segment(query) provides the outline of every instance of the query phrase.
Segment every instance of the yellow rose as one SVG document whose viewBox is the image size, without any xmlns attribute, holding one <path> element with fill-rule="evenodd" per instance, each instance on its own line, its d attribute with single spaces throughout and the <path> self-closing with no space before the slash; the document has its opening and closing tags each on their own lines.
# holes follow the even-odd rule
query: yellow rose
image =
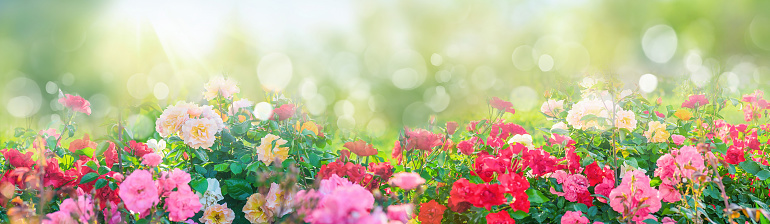
<svg viewBox="0 0 770 224">
<path fill-rule="evenodd" d="M 310 121 L 306 122 L 301 125 L 299 121 L 297 121 L 297 123 L 295 126 L 297 132 L 301 133 L 305 131 L 305 130 L 309 130 L 313 132 L 317 137 L 318 134 L 318 128 L 316 124 L 314 122 Z"/>
<path fill-rule="evenodd" d="M 676 117 L 684 121 L 687 121 L 691 119 L 693 115 L 690 111 L 682 109 L 678 110 L 673 114 L 676 116 Z"/>
<path fill-rule="evenodd" d="M 269 223 L 268 220 L 270 220 L 272 216 L 271 212 L 265 207 L 266 201 L 265 197 L 259 193 L 255 193 L 248 198 L 246 204 L 243 208 L 243 212 L 245 213 L 245 218 L 252 223 L 258 223 L 260 224 L 265 223 Z"/>
<path fill-rule="evenodd" d="M 656 143 L 660 143 L 667 142 L 670 136 L 670 133 L 666 131 L 666 124 L 657 121 L 653 121 L 648 124 L 649 128 L 648 131 L 644 131 L 644 135 L 648 140 L 650 142 Z"/>
<path fill-rule="evenodd" d="M 287 143 L 287 141 L 282 139 L 278 136 L 269 134 L 261 139 L 261 145 L 257 147 L 258 159 L 267 165 L 269 165 L 277 158 L 282 161 L 288 159 L 288 147 L 279 147 Z M 272 143 L 275 142 L 275 145 Z"/>
</svg>

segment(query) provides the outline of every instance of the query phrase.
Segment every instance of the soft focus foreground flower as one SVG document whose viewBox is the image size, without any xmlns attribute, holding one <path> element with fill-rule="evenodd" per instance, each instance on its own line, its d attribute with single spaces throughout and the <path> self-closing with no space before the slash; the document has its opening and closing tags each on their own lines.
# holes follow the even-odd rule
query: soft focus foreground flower
<svg viewBox="0 0 770 224">
<path fill-rule="evenodd" d="M 93 201 L 89 195 L 81 195 L 74 199 L 70 198 L 66 199 L 61 203 L 59 207 L 61 211 L 72 215 L 78 219 L 81 223 L 87 223 L 96 215 L 94 212 L 94 205 Z"/>
<path fill-rule="evenodd" d="M 515 224 L 515 220 L 511 217 L 507 211 L 503 210 L 496 213 L 491 213 L 487 214 L 486 218 L 488 224 Z"/>
<path fill-rule="evenodd" d="M 283 161 L 288 158 L 289 147 L 280 147 L 288 142 L 288 141 L 282 139 L 278 136 L 272 134 L 268 134 L 261 139 L 261 144 L 257 148 L 258 159 L 267 165 L 269 165 L 278 158 L 279 160 Z"/>
<path fill-rule="evenodd" d="M 217 205 L 219 201 L 224 199 L 223 194 L 222 196 L 220 184 L 218 180 L 213 178 L 207 178 L 207 188 L 205 192 L 201 193 L 197 193 L 200 200 L 200 204 L 202 205 L 201 210 L 206 210 L 210 206 Z"/>
<path fill-rule="evenodd" d="M 618 128 L 623 128 L 628 130 L 629 131 L 633 131 L 637 126 L 637 121 L 635 117 L 635 113 L 633 111 L 629 110 L 624 110 L 620 110 L 616 112 L 615 122 L 615 126 Z"/>
<path fill-rule="evenodd" d="M 144 170 L 137 170 L 132 173 L 120 184 L 118 193 L 126 208 L 131 211 L 139 213 L 141 218 L 148 214 L 150 208 L 159 203 L 159 197 L 158 190 L 154 183 L 151 172 Z"/>
<path fill-rule="evenodd" d="M 377 149 L 374 149 L 372 144 L 368 144 L 368 143 L 362 140 L 358 140 L 354 142 L 348 142 L 343 145 L 346 148 L 360 157 L 376 155 L 377 153 Z"/>
<path fill-rule="evenodd" d="M 564 100 L 561 100 L 557 101 L 553 99 L 549 99 L 548 101 L 544 102 L 541 106 L 540 111 L 550 117 L 557 117 L 563 110 L 564 112 Z"/>
<path fill-rule="evenodd" d="M 209 82 L 204 85 L 205 90 L 204 95 L 205 100 L 211 100 L 215 98 L 220 93 L 225 99 L 231 99 L 234 94 L 239 92 L 241 90 L 237 86 L 235 81 L 232 79 L 226 79 L 222 76 L 217 76 L 213 78 Z"/>
<path fill-rule="evenodd" d="M 32 160 L 32 158 L 33 152 L 27 152 L 23 154 L 19 151 L 15 149 L 7 149 L 0 151 L 7 162 L 11 165 L 16 168 L 27 167 L 25 168 L 30 168 L 36 162 Z"/>
<path fill-rule="evenodd" d="M 562 216 L 560 224 L 587 224 L 590 222 L 588 218 L 584 217 L 581 211 L 566 211 L 566 213 Z"/>
<path fill-rule="evenodd" d="M 63 211 L 58 211 L 56 212 L 50 213 L 46 215 L 46 219 L 45 219 L 41 222 L 44 224 L 75 224 L 80 223 L 74 219 L 71 213 Z"/>
<path fill-rule="evenodd" d="M 169 213 L 169 221 L 179 222 L 183 221 L 195 215 L 199 211 L 201 207 L 198 196 L 193 193 L 189 188 L 179 188 L 177 191 L 171 192 L 165 202 L 167 209 Z"/>
<path fill-rule="evenodd" d="M 67 94 L 63 97 L 58 99 L 58 102 L 64 106 L 74 111 L 84 113 L 88 115 L 92 114 L 91 113 L 90 102 L 79 96 L 75 96 L 68 94 Z"/>
<path fill-rule="evenodd" d="M 443 218 L 444 211 L 446 210 L 446 207 L 442 205 L 437 203 L 434 199 L 430 201 L 425 203 L 420 204 L 420 212 L 418 216 L 418 220 L 423 224 L 439 224 Z"/>
<path fill-rule="evenodd" d="M 389 184 L 397 186 L 405 190 L 409 190 L 414 189 L 421 185 L 425 183 L 425 179 L 423 179 L 420 175 L 416 173 L 406 172 L 401 172 L 396 174 L 390 179 Z"/>
<path fill-rule="evenodd" d="M 318 203 L 313 211 L 305 217 L 305 221 L 312 223 L 359 223 L 369 217 L 369 211 L 373 208 L 374 198 L 370 191 L 357 184 L 336 186 L 329 194 L 322 193 L 329 190 L 318 189 L 321 195 L 316 195 L 318 198 Z"/>
<path fill-rule="evenodd" d="M 228 208 L 227 203 L 223 203 L 225 204 L 219 205 L 219 204 L 208 207 L 204 212 L 202 216 L 199 221 L 206 224 L 228 224 L 232 223 L 235 217 L 233 210 Z"/>
<path fill-rule="evenodd" d="M 447 134 L 452 135 L 455 133 L 458 127 L 458 123 L 453 121 L 450 121 L 446 123 L 446 126 Z"/>
<path fill-rule="evenodd" d="M 405 223 L 412 218 L 414 206 L 411 204 L 402 204 L 400 205 L 392 205 L 388 206 L 387 211 L 387 218 L 391 220 L 392 221 L 399 221 L 403 223 Z"/>
<path fill-rule="evenodd" d="M 764 91 L 759 90 L 755 90 L 755 93 L 743 95 L 742 100 L 744 102 L 746 102 L 743 107 L 744 117 L 745 121 L 749 122 L 756 119 L 762 118 L 764 113 L 766 109 L 770 109 L 770 103 L 763 98 Z"/>
<path fill-rule="evenodd" d="M 691 95 L 687 100 L 682 103 L 681 107 L 690 108 L 692 109 L 709 104 L 709 102 L 706 98 L 705 95 Z"/>
<path fill-rule="evenodd" d="M 527 134 L 516 134 L 509 139 L 511 140 L 508 140 L 508 144 L 512 145 L 514 143 L 518 143 L 523 145 L 530 149 L 534 149 L 533 140 L 531 135 Z"/>
<path fill-rule="evenodd" d="M 567 119 L 568 124 L 572 126 L 577 129 L 586 130 L 590 128 L 604 129 L 606 125 L 606 121 L 601 121 L 601 119 L 607 119 L 609 115 L 605 107 L 605 105 L 601 100 L 593 99 L 584 99 L 573 105 L 571 110 L 568 112 Z M 589 119 L 583 120 L 584 117 L 590 115 L 597 117 L 595 119 Z"/>
<path fill-rule="evenodd" d="M 212 147 L 216 139 L 217 128 L 215 122 L 209 119 L 189 119 L 182 127 L 182 138 L 184 139 L 184 143 L 191 147 L 196 148 L 207 148 Z"/>
<path fill-rule="evenodd" d="M 416 129 L 412 130 L 407 130 L 406 133 L 406 148 L 403 150 L 408 150 L 417 149 L 430 152 L 435 147 L 441 145 L 441 136 L 424 129 Z"/>
<path fill-rule="evenodd" d="M 142 164 L 145 165 L 152 167 L 155 167 L 159 165 L 162 161 L 162 157 L 156 153 L 149 153 L 142 156 Z"/>
<path fill-rule="evenodd" d="M 243 212 L 245 213 L 245 218 L 252 223 L 268 223 L 268 221 L 272 216 L 271 212 L 265 207 L 266 201 L 265 197 L 259 193 L 255 193 L 250 196 L 247 201 L 243 208 Z"/>
<path fill-rule="evenodd" d="M 285 192 L 281 189 L 279 184 L 275 183 L 271 183 L 270 189 L 266 198 L 266 202 L 265 207 L 267 207 L 271 212 L 279 217 L 288 214 L 293 210 L 291 208 L 293 200 L 292 195 L 294 194 L 291 192 Z"/>
<path fill-rule="evenodd" d="M 254 102 L 250 101 L 247 99 L 242 99 L 240 100 L 234 101 L 228 110 L 228 114 L 229 116 L 233 116 L 239 112 L 243 111 L 244 113 L 249 114 L 247 110 L 243 110 L 246 108 L 249 108 L 253 106 L 254 106 Z"/>
<path fill-rule="evenodd" d="M 648 131 L 644 131 L 644 135 L 648 140 L 649 142 L 656 143 L 663 143 L 668 142 L 668 139 L 670 135 L 668 131 L 666 131 L 666 125 L 667 124 L 656 121 L 652 121 L 648 123 L 649 128 Z"/>
</svg>

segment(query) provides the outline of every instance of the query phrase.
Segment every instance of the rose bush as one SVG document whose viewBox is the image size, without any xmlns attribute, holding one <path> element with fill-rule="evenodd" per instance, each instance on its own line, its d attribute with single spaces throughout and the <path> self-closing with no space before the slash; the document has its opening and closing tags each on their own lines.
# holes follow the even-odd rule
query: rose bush
<svg viewBox="0 0 770 224">
<path fill-rule="evenodd" d="M 767 223 L 770 194 L 770 167 L 767 160 L 770 141 L 767 111 L 770 107 L 759 90 L 735 99 L 716 90 L 687 95 L 683 101 L 664 106 L 660 99 L 650 101 L 634 91 L 620 89 L 614 79 L 587 78 L 578 86 L 549 92 L 540 108 L 543 120 L 554 124 L 542 127 L 512 122 L 518 115 L 513 103 L 493 96 L 489 101 L 489 116 L 472 121 L 436 121 L 435 117 L 427 127 L 405 127 L 387 148 L 375 147 L 367 136 L 342 135 L 307 116 L 300 104 L 270 91 L 263 103 L 240 98 L 236 80 L 217 76 L 204 86 L 204 99 L 198 103 L 178 102 L 163 107 L 146 103 L 131 111 L 155 118 L 155 132 L 148 138 L 136 138 L 122 117 L 102 136 L 79 135 L 75 117 L 91 115 L 90 103 L 81 97 L 67 94 L 57 101 L 66 108 L 62 126 L 44 130 L 17 128 L 13 136 L 0 138 L 3 158 L 0 200 L 2 222 L 19 223 L 319 223 L 696 223 Z M 740 105 L 745 123 L 729 124 L 721 114 Z"/>
</svg>

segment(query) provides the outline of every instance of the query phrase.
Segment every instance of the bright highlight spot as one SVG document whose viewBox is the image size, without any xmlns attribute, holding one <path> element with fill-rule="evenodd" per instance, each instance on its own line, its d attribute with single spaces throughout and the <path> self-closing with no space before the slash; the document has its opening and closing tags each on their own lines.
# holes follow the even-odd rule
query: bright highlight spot
<svg viewBox="0 0 770 224">
<path fill-rule="evenodd" d="M 641 91 L 645 93 L 649 93 L 654 91 L 657 87 L 658 83 L 658 77 L 652 74 L 645 74 L 640 77 L 639 82 L 639 86 Z"/>
<path fill-rule="evenodd" d="M 281 53 L 273 53 L 263 57 L 260 61 L 257 67 L 257 72 L 258 78 L 263 87 L 272 91 L 281 91 L 288 85 L 291 80 L 293 71 L 292 63 L 289 57 Z"/>
<path fill-rule="evenodd" d="M 678 44 L 676 32 L 670 26 L 664 25 L 657 25 L 648 29 L 644 34 L 642 40 L 642 47 L 645 54 L 651 61 L 659 63 L 666 63 L 671 59 L 676 51 L 677 45 Z"/>
<path fill-rule="evenodd" d="M 265 102 L 261 102 L 257 104 L 256 103 L 253 114 L 254 112 L 255 117 L 263 121 L 268 120 L 269 120 L 273 112 L 273 106 L 269 103 Z"/>
</svg>

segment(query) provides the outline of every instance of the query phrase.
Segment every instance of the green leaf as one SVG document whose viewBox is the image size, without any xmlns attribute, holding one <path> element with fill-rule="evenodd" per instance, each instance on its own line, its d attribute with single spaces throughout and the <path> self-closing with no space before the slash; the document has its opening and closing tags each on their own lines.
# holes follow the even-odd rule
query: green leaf
<svg viewBox="0 0 770 224">
<path fill-rule="evenodd" d="M 102 166 L 98 168 L 98 171 L 99 175 L 103 175 L 111 171 L 110 169 L 105 166 Z"/>
<path fill-rule="evenodd" d="M 106 150 L 108 149 L 110 144 L 109 143 L 105 141 L 106 142 L 100 142 L 102 143 L 98 144 L 97 148 L 93 154 L 97 156 L 99 156 L 103 155 Z"/>
<path fill-rule="evenodd" d="M 519 211 L 513 212 L 509 211 L 510 216 L 515 219 L 523 219 L 529 216 L 529 214 L 523 211 Z"/>
<path fill-rule="evenodd" d="M 80 182 L 80 184 L 88 183 L 93 181 L 95 180 L 100 176 L 96 173 L 86 173 L 82 178 Z"/>
<path fill-rule="evenodd" d="M 730 164 L 728 168 L 728 173 L 732 175 L 735 175 L 736 171 L 736 169 L 734 165 Z"/>
<path fill-rule="evenodd" d="M 643 221 L 645 222 L 643 223 L 652 224 L 660 224 L 657 220 L 651 219 L 647 219 Z"/>
<path fill-rule="evenodd" d="M 76 156 L 77 155 L 84 155 L 90 158 L 93 158 L 95 149 L 88 147 L 83 149 L 75 151 Z"/>
<path fill-rule="evenodd" d="M 586 214 L 590 217 L 591 217 L 595 216 L 598 212 L 598 208 L 597 206 L 593 206 L 588 209 L 588 214 Z"/>
<path fill-rule="evenodd" d="M 219 164 L 215 165 L 214 170 L 215 170 L 219 172 L 223 172 L 228 170 L 229 166 L 229 164 L 225 163 L 221 163 L 223 164 Z"/>
<path fill-rule="evenodd" d="M 312 165 L 316 167 L 320 167 L 320 158 L 317 154 L 313 153 L 310 153 L 308 158 L 311 165 Z"/>
<path fill-rule="evenodd" d="M 764 180 L 768 178 L 769 176 L 770 178 L 770 171 L 764 170 L 762 170 L 756 173 L 757 178 L 761 179 L 759 180 Z"/>
<path fill-rule="evenodd" d="M 199 165 L 195 165 L 195 171 L 200 174 L 203 175 L 205 175 L 208 171 L 203 167 Z"/>
<path fill-rule="evenodd" d="M 546 197 L 539 191 L 532 188 L 528 189 L 525 192 L 528 196 L 530 202 L 533 203 L 538 204 L 542 203 L 547 202 L 550 200 Z"/>
<path fill-rule="evenodd" d="M 109 182 L 105 179 L 98 179 L 95 184 L 95 189 L 99 189 L 106 186 Z"/>
<path fill-rule="evenodd" d="M 747 161 L 742 162 L 738 165 L 748 173 L 753 174 L 757 174 L 760 170 L 760 169 L 759 165 L 755 162 L 751 160 L 747 160 Z"/>
<path fill-rule="evenodd" d="M 239 164 L 241 163 L 231 163 L 230 166 L 230 170 L 236 175 L 241 173 L 243 167 Z"/>
<path fill-rule="evenodd" d="M 86 164 L 86 166 L 95 171 L 99 168 L 98 167 L 97 164 L 93 161 L 88 161 Z"/>
<path fill-rule="evenodd" d="M 248 120 L 241 123 L 236 124 L 231 127 L 232 134 L 236 135 L 237 136 L 241 136 L 245 134 L 251 127 L 251 121 Z"/>
<path fill-rule="evenodd" d="M 205 163 L 209 161 L 209 159 L 206 153 L 200 148 L 194 148 L 193 151 L 197 157 L 203 161 Z"/>
<path fill-rule="evenodd" d="M 203 194 L 208 188 L 208 183 L 206 179 L 196 179 L 198 180 L 191 181 L 190 185 L 195 191 L 200 193 Z"/>
<path fill-rule="evenodd" d="M 251 185 L 248 181 L 241 179 L 228 179 L 224 181 L 224 182 L 227 187 L 228 194 L 232 197 L 238 200 L 246 200 L 253 192 Z"/>
<path fill-rule="evenodd" d="M 580 203 L 576 203 L 572 206 L 575 211 L 582 211 L 580 212 L 587 213 L 588 211 L 588 207 L 584 204 Z"/>
</svg>

